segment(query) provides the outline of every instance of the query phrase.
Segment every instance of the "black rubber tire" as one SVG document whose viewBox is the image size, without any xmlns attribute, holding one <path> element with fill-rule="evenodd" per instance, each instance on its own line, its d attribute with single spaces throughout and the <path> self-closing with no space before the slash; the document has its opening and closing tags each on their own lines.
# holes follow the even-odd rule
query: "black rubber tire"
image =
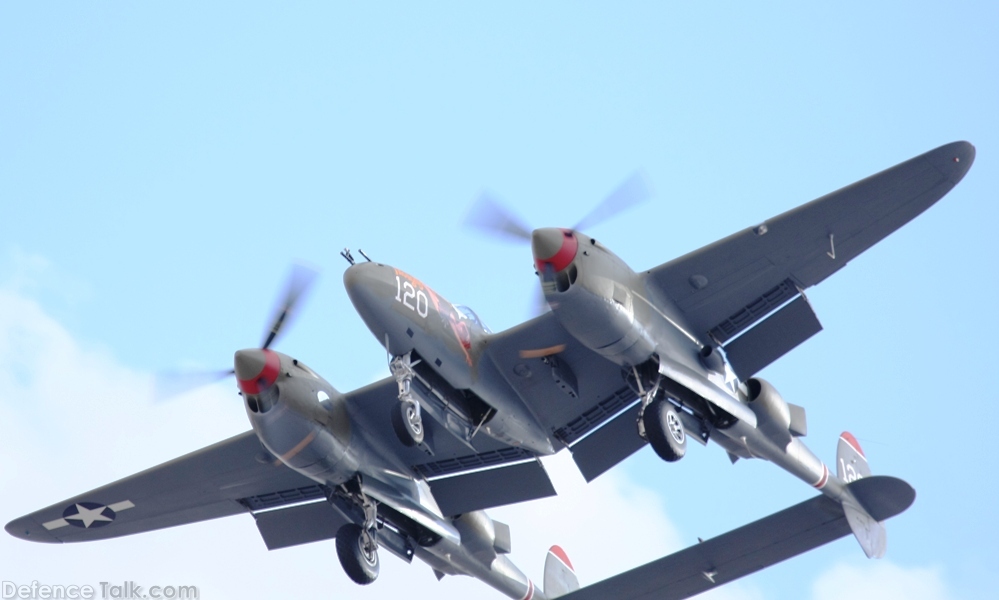
<svg viewBox="0 0 999 600">
<path fill-rule="evenodd" d="M 643 416 L 643 423 L 648 441 L 658 456 L 667 462 L 674 462 L 680 460 L 685 454 L 687 438 L 682 422 L 672 404 L 663 398 L 657 398 L 645 410 Z"/>
<path fill-rule="evenodd" d="M 351 580 L 360 585 L 366 585 L 375 581 L 379 573 L 379 562 L 377 549 L 370 553 L 364 551 L 362 538 L 363 530 L 358 524 L 349 523 L 342 526 L 338 531 L 336 537 L 336 549 L 339 560 L 344 571 Z"/>
<path fill-rule="evenodd" d="M 422 417 L 418 422 L 414 422 L 413 413 L 416 409 L 415 403 L 403 401 L 399 403 L 398 407 L 393 411 L 392 418 L 392 422 L 393 428 L 397 436 L 402 443 L 407 446 L 414 446 L 423 443 L 425 436 L 425 430 L 422 421 Z"/>
</svg>

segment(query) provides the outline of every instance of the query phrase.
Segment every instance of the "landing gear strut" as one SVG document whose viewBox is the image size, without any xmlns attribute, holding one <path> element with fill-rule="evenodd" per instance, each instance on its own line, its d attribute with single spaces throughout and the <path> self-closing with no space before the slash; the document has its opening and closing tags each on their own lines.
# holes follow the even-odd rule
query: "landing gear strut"
<svg viewBox="0 0 999 600">
<path fill-rule="evenodd" d="M 648 441 L 658 456 L 668 462 L 676 462 L 685 455 L 686 445 L 686 436 L 683 424 L 677 411 L 660 388 L 661 377 L 657 372 L 655 378 L 643 377 L 637 368 L 633 367 L 633 374 L 642 401 L 637 420 L 638 434 Z"/>
<path fill-rule="evenodd" d="M 410 352 L 406 354 L 392 358 L 390 362 L 390 370 L 398 385 L 400 402 L 398 408 L 393 412 L 392 419 L 393 428 L 398 438 L 404 445 L 413 446 L 423 443 L 425 434 L 421 413 L 420 404 L 413 395 L 411 390 L 412 380 L 415 375 L 413 368 L 420 361 L 412 362 Z"/>
<path fill-rule="evenodd" d="M 358 487 L 355 497 L 363 510 L 364 516 L 364 524 L 348 523 L 342 526 L 336 534 L 336 551 L 341 565 L 348 577 L 356 583 L 362 585 L 370 584 L 378 577 L 380 564 L 378 555 L 377 530 L 377 507 L 374 501 L 370 500 Z"/>
</svg>

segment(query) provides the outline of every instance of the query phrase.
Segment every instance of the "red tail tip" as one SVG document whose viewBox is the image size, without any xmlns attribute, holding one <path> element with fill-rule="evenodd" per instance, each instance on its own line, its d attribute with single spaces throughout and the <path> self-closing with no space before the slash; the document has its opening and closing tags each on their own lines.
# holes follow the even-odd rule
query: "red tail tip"
<svg viewBox="0 0 999 600">
<path fill-rule="evenodd" d="M 866 459 L 866 456 L 863 451 L 859 443 L 856 439 L 851 433 L 847 432 L 843 432 L 840 437 L 843 440 L 853 448 L 857 452 Z"/>
<path fill-rule="evenodd" d="M 549 553 L 554 555 L 572 571 L 575 572 L 573 567 L 567 555 L 563 549 L 559 545 L 555 545 L 550 548 Z"/>
</svg>

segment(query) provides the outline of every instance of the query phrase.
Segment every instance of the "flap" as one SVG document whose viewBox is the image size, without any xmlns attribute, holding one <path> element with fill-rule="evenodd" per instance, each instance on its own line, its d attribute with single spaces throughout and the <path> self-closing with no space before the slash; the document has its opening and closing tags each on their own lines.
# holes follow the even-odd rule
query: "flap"
<svg viewBox="0 0 999 600">
<path fill-rule="evenodd" d="M 647 442 L 639 436 L 636 423 L 637 413 L 637 401 L 629 409 L 622 412 L 606 424 L 570 447 L 573 459 L 587 482 L 593 480 L 643 447 Z"/>
<path fill-rule="evenodd" d="M 498 506 L 542 498 L 556 495 L 555 489 L 541 463 L 535 459 L 531 461 L 513 465 L 436 479 L 429 482 L 433 495 L 444 516 L 451 516 Z"/>
<path fill-rule="evenodd" d="M 724 347 L 726 356 L 734 371 L 741 381 L 745 381 L 770 364 L 821 330 L 821 325 L 803 294 L 732 341 Z"/>
<path fill-rule="evenodd" d="M 259 531 L 268 549 L 272 550 L 334 538 L 341 527 L 349 522 L 343 515 L 324 500 L 322 501 L 299 505 L 288 508 L 255 513 L 254 517 Z"/>
</svg>

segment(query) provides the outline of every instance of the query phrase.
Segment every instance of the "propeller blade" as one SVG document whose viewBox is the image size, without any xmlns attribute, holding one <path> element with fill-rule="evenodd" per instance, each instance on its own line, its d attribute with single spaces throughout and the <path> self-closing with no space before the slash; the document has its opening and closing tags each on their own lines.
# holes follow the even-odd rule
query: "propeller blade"
<svg viewBox="0 0 999 600">
<path fill-rule="evenodd" d="M 235 373 L 232 369 L 216 371 L 175 371 L 158 373 L 154 375 L 153 388 L 153 398 L 155 402 L 162 402 L 175 397 L 222 380 Z"/>
<path fill-rule="evenodd" d="M 464 221 L 465 225 L 471 226 L 491 235 L 508 239 L 529 241 L 531 237 L 531 229 L 518 217 L 498 200 L 487 192 L 483 192 L 475 201 Z"/>
<path fill-rule="evenodd" d="M 537 285 L 534 289 L 531 308 L 531 318 L 539 316 L 551 310 L 546 298 L 541 287 Z"/>
<path fill-rule="evenodd" d="M 626 180 L 613 191 L 607 197 L 576 224 L 573 230 L 580 231 L 586 230 L 608 219 L 625 210 L 650 199 L 652 195 L 652 190 L 643 171 L 638 171 Z"/>
<path fill-rule="evenodd" d="M 275 312 L 272 322 L 261 348 L 268 349 L 293 315 L 299 302 L 311 286 L 318 274 L 317 270 L 302 264 L 294 264 L 291 271 L 283 298 Z"/>
</svg>

